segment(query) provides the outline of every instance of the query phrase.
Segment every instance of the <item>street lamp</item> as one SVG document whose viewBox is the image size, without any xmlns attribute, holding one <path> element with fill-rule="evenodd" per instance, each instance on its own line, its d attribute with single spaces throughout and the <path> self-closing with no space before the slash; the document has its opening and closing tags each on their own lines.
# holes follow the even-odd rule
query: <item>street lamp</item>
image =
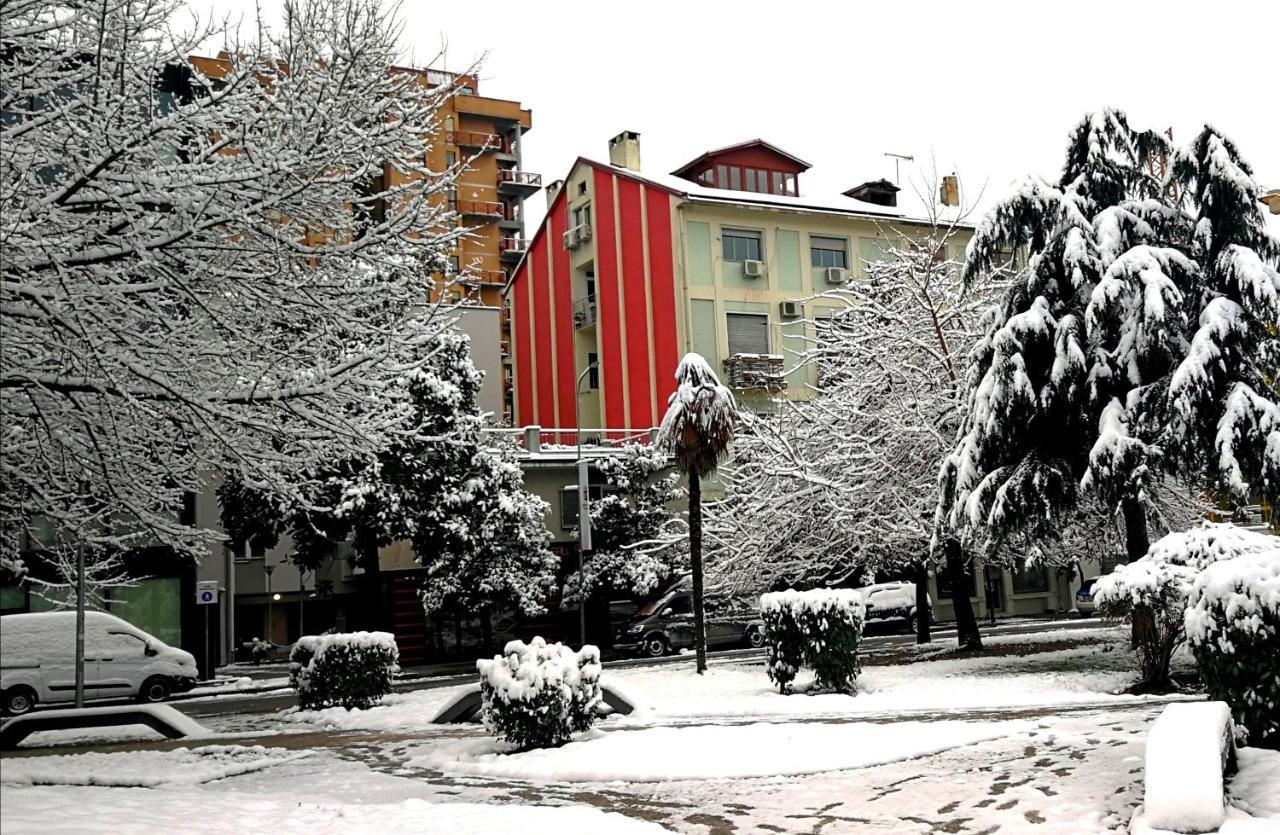
<svg viewBox="0 0 1280 835">
<path fill-rule="evenodd" d="M 585 552 L 591 549 L 591 531 L 589 511 L 590 500 L 589 493 L 589 466 L 582 456 L 582 436 L 580 410 L 581 382 L 597 367 L 597 362 L 591 362 L 577 378 L 575 385 L 575 423 L 577 470 L 579 505 L 578 509 L 579 569 L 580 648 L 586 644 L 586 617 L 587 591 L 585 585 Z"/>
<path fill-rule="evenodd" d="M 278 594 L 273 598 L 271 590 L 271 583 L 274 566 L 267 563 L 267 558 L 264 554 L 264 570 L 266 577 L 266 587 L 268 612 L 267 623 L 267 636 L 266 641 L 273 644 L 273 599 L 278 599 Z"/>
</svg>

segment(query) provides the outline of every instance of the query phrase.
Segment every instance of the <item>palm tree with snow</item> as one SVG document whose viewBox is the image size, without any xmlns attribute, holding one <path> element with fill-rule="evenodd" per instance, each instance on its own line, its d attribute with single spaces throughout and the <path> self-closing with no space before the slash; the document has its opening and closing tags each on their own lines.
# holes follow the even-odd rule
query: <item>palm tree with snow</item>
<svg viewBox="0 0 1280 835">
<path fill-rule="evenodd" d="M 701 479 L 714 473 L 732 443 L 737 415 L 736 402 L 730 390 L 722 384 L 708 363 L 700 354 L 690 352 L 684 356 L 676 371 L 677 388 L 670 397 L 657 442 L 659 448 L 672 455 L 679 470 L 687 476 L 688 489 L 690 565 L 692 574 L 695 648 L 699 675 L 707 670 L 704 622 L 702 540 Z"/>
</svg>

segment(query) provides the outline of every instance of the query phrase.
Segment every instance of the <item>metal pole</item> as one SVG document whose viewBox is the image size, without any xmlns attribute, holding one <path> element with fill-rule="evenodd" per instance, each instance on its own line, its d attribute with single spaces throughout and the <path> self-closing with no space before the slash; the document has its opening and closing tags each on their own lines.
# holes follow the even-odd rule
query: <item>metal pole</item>
<svg viewBox="0 0 1280 835">
<path fill-rule="evenodd" d="M 265 640 L 269 644 L 273 644 L 273 603 L 271 583 L 274 566 L 265 565 L 266 558 L 264 555 L 264 570 L 266 574 L 267 618 L 267 636 Z"/>
<path fill-rule="evenodd" d="M 305 588 L 305 574 L 303 569 L 299 566 L 299 636 L 305 635 L 304 618 Z"/>
<path fill-rule="evenodd" d="M 85 679 L 85 567 L 84 545 L 76 545 L 77 558 L 76 595 L 75 667 L 75 705 L 77 709 L 84 707 Z"/>
<path fill-rule="evenodd" d="M 209 607 L 206 605 L 201 607 L 203 611 L 203 645 L 202 657 L 204 662 L 205 668 L 204 672 L 206 679 L 212 679 L 212 666 L 210 662 L 209 627 Z"/>
<path fill-rule="evenodd" d="M 586 610 L 588 594 L 585 583 L 585 554 L 591 547 L 589 479 L 589 466 L 582 458 L 582 436 L 580 414 L 580 389 L 582 381 L 597 365 L 590 363 L 577 378 L 575 385 L 575 422 L 577 470 L 579 505 L 578 511 L 579 555 L 579 608 L 580 648 L 586 644 Z"/>
</svg>

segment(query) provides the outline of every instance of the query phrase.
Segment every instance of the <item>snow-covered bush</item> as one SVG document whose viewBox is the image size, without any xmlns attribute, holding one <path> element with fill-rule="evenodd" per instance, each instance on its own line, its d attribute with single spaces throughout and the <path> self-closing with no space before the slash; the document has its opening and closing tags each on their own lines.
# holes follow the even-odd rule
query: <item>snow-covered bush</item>
<svg viewBox="0 0 1280 835">
<path fill-rule="evenodd" d="M 784 694 L 802 666 L 808 666 L 815 673 L 815 686 L 845 693 L 852 692 L 859 669 L 857 653 L 864 623 L 865 609 L 861 595 L 854 591 L 820 589 L 808 591 L 787 590 L 763 595 L 760 601 L 761 615 L 764 623 L 767 669 L 770 678 Z"/>
<path fill-rule="evenodd" d="M 599 650 L 588 644 L 579 653 L 559 643 L 548 644 L 540 637 L 534 637 L 528 645 L 519 640 L 508 642 L 501 656 L 477 660 L 482 696 L 482 719 L 486 729 L 516 746 L 518 750 L 563 745 L 575 733 L 588 729 L 593 722 L 601 699 L 599 680 L 601 670 Z"/>
<path fill-rule="evenodd" d="M 1184 617 L 1189 592 L 1202 570 L 1218 561 L 1263 551 L 1272 546 L 1271 538 L 1232 525 L 1206 522 L 1191 530 L 1167 535 L 1155 543 L 1144 557 L 1130 564 L 1120 566 L 1111 574 L 1099 579 L 1095 593 L 1095 602 L 1103 616 L 1132 622 L 1144 686 L 1167 686 L 1171 655 L 1185 640 Z"/>
<path fill-rule="evenodd" d="M 398 649 L 393 635 L 385 632 L 354 632 L 301 637 L 290 653 L 290 683 L 297 691 L 300 708 L 310 710 L 336 706 L 365 709 L 390 693 L 393 676 L 398 670 Z"/>
<path fill-rule="evenodd" d="M 1228 702 L 1237 724 L 1246 729 L 1252 746 L 1280 749 L 1280 539 L 1266 537 L 1275 540 L 1272 548 L 1215 563 L 1204 570 L 1193 582 L 1185 615 L 1186 635 L 1211 698 Z"/>
</svg>

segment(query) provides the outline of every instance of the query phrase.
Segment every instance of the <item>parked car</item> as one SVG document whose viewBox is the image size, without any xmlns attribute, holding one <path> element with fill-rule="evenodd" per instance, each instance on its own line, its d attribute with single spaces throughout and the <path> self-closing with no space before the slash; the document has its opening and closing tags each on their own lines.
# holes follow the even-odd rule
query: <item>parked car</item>
<svg viewBox="0 0 1280 835">
<path fill-rule="evenodd" d="M 88 610 L 85 614 L 84 682 L 86 699 L 134 697 L 143 702 L 165 701 L 171 693 L 192 689 L 198 677 L 196 659 L 188 652 L 171 647 L 151 635 L 108 613 Z M 0 616 L 0 696 L 5 714 L 14 715 L 29 712 L 36 704 L 74 701 L 75 695 L 75 612 L 49 612 Z"/>
<path fill-rule="evenodd" d="M 858 588 L 866 605 L 866 625 L 892 625 L 896 622 L 909 632 L 915 632 L 917 627 L 916 585 L 910 582 L 887 582 Z M 929 599 L 929 617 L 932 624 L 932 601 Z"/>
<path fill-rule="evenodd" d="M 653 600 L 641 606 L 630 620 L 619 628 L 615 636 L 614 647 L 618 652 L 658 657 L 694 646 L 691 583 L 686 576 Z M 755 647 L 763 646 L 762 624 L 756 612 L 745 605 L 737 605 L 733 602 L 709 601 L 705 613 L 706 642 L 708 646 L 745 645 Z"/>
<path fill-rule="evenodd" d="M 1094 598 L 1098 577 L 1085 579 L 1075 595 L 1075 607 L 1081 617 L 1087 617 L 1095 613 L 1096 609 Z"/>
</svg>

